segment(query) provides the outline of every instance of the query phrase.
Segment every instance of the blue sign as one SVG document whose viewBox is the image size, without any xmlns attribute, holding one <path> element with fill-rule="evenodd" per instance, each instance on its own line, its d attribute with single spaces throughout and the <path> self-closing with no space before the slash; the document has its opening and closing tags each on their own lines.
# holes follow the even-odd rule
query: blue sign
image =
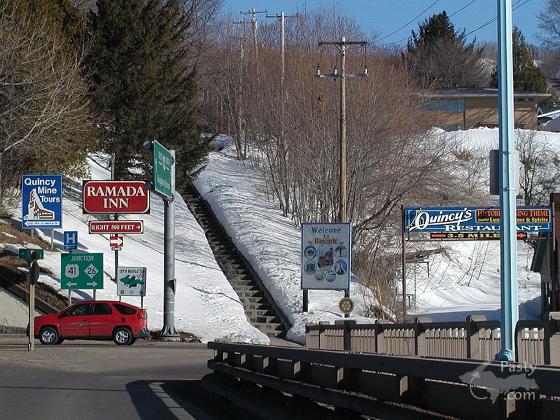
<svg viewBox="0 0 560 420">
<path fill-rule="evenodd" d="M 478 232 L 483 233 L 500 232 L 500 208 L 433 208 L 405 208 L 405 232 L 412 233 L 429 233 Z M 551 208 L 521 207 L 517 209 L 517 232 L 528 233 L 552 232 Z"/>
<path fill-rule="evenodd" d="M 64 231 L 64 249 L 67 250 L 73 250 L 78 248 L 78 232 L 76 231 Z"/>
<path fill-rule="evenodd" d="M 24 175 L 22 178 L 22 229 L 45 228 L 58 228 L 62 227 L 62 175 Z"/>
</svg>

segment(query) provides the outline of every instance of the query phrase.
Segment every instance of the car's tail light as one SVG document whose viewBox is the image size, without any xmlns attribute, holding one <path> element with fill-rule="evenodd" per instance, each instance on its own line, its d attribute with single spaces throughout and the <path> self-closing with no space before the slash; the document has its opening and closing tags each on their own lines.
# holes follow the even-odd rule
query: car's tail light
<svg viewBox="0 0 560 420">
<path fill-rule="evenodd" d="M 139 311 L 137 315 L 138 320 L 139 319 L 143 319 L 147 321 L 148 317 L 147 310 L 143 309 L 144 310 Z"/>
</svg>

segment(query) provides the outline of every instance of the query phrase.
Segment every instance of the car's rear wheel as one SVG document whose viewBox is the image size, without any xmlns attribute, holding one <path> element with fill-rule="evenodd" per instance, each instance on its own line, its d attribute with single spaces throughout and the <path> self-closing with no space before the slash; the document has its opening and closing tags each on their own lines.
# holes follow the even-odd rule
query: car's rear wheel
<svg viewBox="0 0 560 420">
<path fill-rule="evenodd" d="M 131 345 L 135 343 L 136 342 L 136 338 L 133 337 L 128 344 Z"/>
<path fill-rule="evenodd" d="M 125 327 L 119 327 L 114 330 L 113 335 L 113 341 L 118 345 L 125 345 L 130 344 L 133 338 L 131 331 L 127 328 Z"/>
<path fill-rule="evenodd" d="M 41 343 L 45 345 L 50 345 L 57 344 L 59 340 L 59 336 L 58 333 L 55 328 L 51 327 L 45 327 L 43 328 L 42 328 L 39 334 L 39 338 Z"/>
</svg>

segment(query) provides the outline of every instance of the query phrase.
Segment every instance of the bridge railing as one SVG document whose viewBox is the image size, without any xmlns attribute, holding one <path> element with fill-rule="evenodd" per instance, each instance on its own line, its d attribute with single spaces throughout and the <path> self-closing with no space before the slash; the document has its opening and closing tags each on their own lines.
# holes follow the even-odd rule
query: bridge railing
<svg viewBox="0 0 560 420">
<path fill-rule="evenodd" d="M 416 356 L 460 359 L 493 360 L 500 349 L 500 321 L 487 321 L 484 316 L 468 316 L 465 321 L 453 322 L 432 322 L 428 319 L 418 319 L 410 323 L 390 323 L 386 321 L 379 321 L 369 324 L 358 324 L 354 321 L 336 321 L 334 325 L 328 323 L 310 324 L 306 325 L 306 347 L 312 349 L 335 350 L 405 356 Z M 518 361 L 532 364 L 560 366 L 560 313 L 550 313 L 547 320 L 523 320 L 518 322 L 516 330 L 517 355 Z"/>
<path fill-rule="evenodd" d="M 474 419 L 486 418 L 499 419 L 521 418 L 544 419 L 557 418 L 560 407 L 560 367 L 540 366 L 520 372 L 520 365 L 505 362 L 465 360 L 409 356 L 400 356 L 286 347 L 210 342 L 207 347 L 214 350 L 214 357 L 208 361 L 208 367 L 219 374 L 237 378 L 232 384 L 233 389 L 224 391 L 224 396 L 235 398 L 234 390 L 245 389 L 250 393 L 248 406 L 255 408 L 254 394 L 267 395 L 272 390 L 294 397 L 294 405 L 301 407 L 301 398 L 379 418 L 433 418 L 438 415 Z M 355 328 L 354 345 L 370 345 L 375 336 L 371 335 L 372 328 Z M 445 339 L 450 352 L 461 341 L 452 328 Z M 329 343 L 340 344 L 340 324 L 327 333 Z M 386 327 L 385 331 L 393 337 L 398 334 Z M 405 339 L 411 328 L 402 328 Z M 407 343 L 397 351 L 409 351 Z M 250 388 L 245 387 L 249 383 L 256 385 Z M 263 407 L 267 404 L 263 401 L 258 401 Z"/>
</svg>

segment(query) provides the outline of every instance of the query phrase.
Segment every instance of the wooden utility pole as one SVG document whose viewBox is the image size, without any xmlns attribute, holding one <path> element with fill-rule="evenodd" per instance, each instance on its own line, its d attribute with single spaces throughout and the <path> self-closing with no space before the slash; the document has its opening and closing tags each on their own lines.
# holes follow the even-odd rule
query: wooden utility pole
<svg viewBox="0 0 560 420">
<path fill-rule="evenodd" d="M 339 161 L 340 168 L 339 179 L 340 201 L 339 202 L 339 222 L 344 223 L 348 221 L 347 208 L 347 158 L 346 117 L 346 78 L 353 77 L 368 77 L 367 68 L 364 64 L 364 69 L 361 73 L 353 74 L 346 73 L 346 52 L 349 46 L 356 45 L 364 47 L 367 45 L 367 41 L 347 41 L 343 35 L 341 41 L 327 42 L 319 42 L 319 46 L 329 45 L 334 46 L 339 50 L 340 62 L 340 74 L 335 67 L 333 73 L 323 75 L 320 71 L 320 67 L 318 67 L 316 76 L 321 78 L 326 77 L 340 78 L 341 82 L 340 87 L 340 107 L 339 130 L 339 150 L 340 154 Z"/>
<path fill-rule="evenodd" d="M 286 180 L 287 178 L 286 157 L 288 153 L 286 140 L 284 134 L 285 108 L 285 18 L 297 18 L 299 15 L 285 15 L 283 11 L 278 15 L 267 15 L 266 18 L 273 18 L 278 20 L 280 24 L 281 65 L 280 90 L 280 132 L 278 146 L 279 159 L 278 164 L 280 169 L 281 175 L 284 179 L 282 188 L 284 197 L 284 205 L 283 212 L 286 217 L 289 212 L 289 193 Z"/>
<path fill-rule="evenodd" d="M 330 74 L 322 75 L 318 65 L 316 76 L 320 78 L 327 77 L 340 78 L 341 82 L 340 87 L 340 108 L 339 131 L 339 191 L 340 195 L 339 200 L 339 222 L 344 223 L 348 222 L 347 205 L 347 158 L 346 117 L 346 78 L 353 77 L 367 77 L 368 73 L 366 64 L 364 62 L 364 67 L 362 73 L 350 74 L 346 72 L 346 53 L 349 46 L 360 46 L 364 48 L 368 45 L 366 41 L 346 41 L 344 35 L 340 41 L 324 42 L 319 42 L 319 46 L 329 45 L 337 48 L 339 52 L 340 62 L 340 74 L 336 69 Z M 349 297 L 349 289 L 345 291 L 345 296 Z M 345 313 L 345 317 L 350 316 Z"/>
<path fill-rule="evenodd" d="M 241 11 L 240 14 L 243 15 L 251 15 L 251 19 L 253 36 L 253 43 L 254 47 L 255 61 L 258 57 L 258 53 L 257 30 L 257 14 L 266 14 L 268 10 L 260 11 L 256 11 L 254 7 L 250 10 L 245 12 Z"/>
<path fill-rule="evenodd" d="M 244 155 L 242 145 L 242 133 L 243 127 L 242 123 L 243 105 L 243 65 L 245 57 L 246 26 L 247 21 L 245 19 L 233 22 L 234 25 L 242 25 L 242 34 L 238 38 L 240 42 L 240 53 L 239 66 L 238 95 L 236 118 L 236 129 L 237 133 L 236 140 L 236 151 L 238 160 L 244 160 L 246 156 Z"/>
</svg>

